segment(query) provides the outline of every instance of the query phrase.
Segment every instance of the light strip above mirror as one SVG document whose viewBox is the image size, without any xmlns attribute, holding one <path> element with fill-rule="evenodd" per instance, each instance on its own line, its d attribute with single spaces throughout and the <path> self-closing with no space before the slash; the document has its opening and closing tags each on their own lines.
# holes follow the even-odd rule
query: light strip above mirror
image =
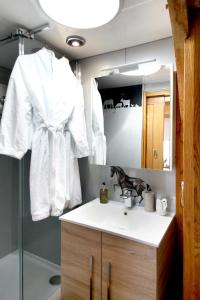
<svg viewBox="0 0 200 300">
<path fill-rule="evenodd" d="M 142 61 L 129 64 L 115 66 L 110 68 L 106 68 L 100 71 L 111 75 L 117 74 L 120 74 L 130 76 L 143 76 L 152 74 L 157 72 L 161 67 L 161 65 L 156 62 L 156 59 L 151 59 L 143 61 Z"/>
</svg>

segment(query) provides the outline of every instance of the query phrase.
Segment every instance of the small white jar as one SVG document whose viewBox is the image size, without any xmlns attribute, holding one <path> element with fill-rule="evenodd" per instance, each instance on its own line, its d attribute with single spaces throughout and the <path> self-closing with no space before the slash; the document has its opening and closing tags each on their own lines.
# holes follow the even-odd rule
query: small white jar
<svg viewBox="0 0 200 300">
<path fill-rule="evenodd" d="M 167 213 L 167 205 L 168 207 L 167 199 L 165 198 L 161 199 L 157 198 L 156 201 L 156 210 L 159 215 L 165 216 Z"/>
<path fill-rule="evenodd" d="M 144 204 L 144 210 L 150 212 L 156 211 L 155 210 L 155 193 L 151 191 L 145 191 L 143 192 Z"/>
</svg>

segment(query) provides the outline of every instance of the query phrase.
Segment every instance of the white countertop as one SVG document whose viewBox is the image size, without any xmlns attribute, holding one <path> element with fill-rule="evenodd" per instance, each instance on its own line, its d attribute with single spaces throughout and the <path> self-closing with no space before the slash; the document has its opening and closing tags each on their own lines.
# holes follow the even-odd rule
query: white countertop
<svg viewBox="0 0 200 300">
<path fill-rule="evenodd" d="M 131 209 L 126 209 L 123 203 L 114 201 L 110 201 L 106 204 L 101 204 L 98 198 L 94 200 L 71 211 L 61 216 L 60 220 L 72 223 L 115 235 L 140 242 L 151 246 L 158 247 L 167 230 L 175 215 L 174 213 L 169 213 L 165 216 L 161 216 L 154 212 L 146 212 L 143 207 L 136 206 Z"/>
</svg>

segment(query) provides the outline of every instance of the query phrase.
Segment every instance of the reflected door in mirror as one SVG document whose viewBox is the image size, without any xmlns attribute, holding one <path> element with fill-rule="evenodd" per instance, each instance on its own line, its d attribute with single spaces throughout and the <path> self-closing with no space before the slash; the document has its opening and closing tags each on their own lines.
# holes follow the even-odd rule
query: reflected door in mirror
<svg viewBox="0 0 200 300">
<path fill-rule="evenodd" d="M 167 166 L 169 157 L 168 153 L 168 149 L 169 145 L 167 133 L 169 131 L 167 127 L 169 123 L 167 119 L 170 117 L 170 100 L 169 93 L 161 91 L 162 92 L 154 92 L 150 93 L 146 92 L 144 95 L 143 112 L 143 146 L 142 165 L 144 168 L 157 169 L 163 170 L 164 167 Z"/>
</svg>

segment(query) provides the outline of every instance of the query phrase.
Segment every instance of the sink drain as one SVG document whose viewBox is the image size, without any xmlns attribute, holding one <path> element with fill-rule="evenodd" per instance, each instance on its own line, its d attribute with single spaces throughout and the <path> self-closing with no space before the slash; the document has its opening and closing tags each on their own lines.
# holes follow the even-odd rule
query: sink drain
<svg viewBox="0 0 200 300">
<path fill-rule="evenodd" d="M 55 275 L 53 276 L 49 279 L 49 283 L 52 285 L 60 285 L 61 281 L 61 276 L 59 275 Z"/>
</svg>

